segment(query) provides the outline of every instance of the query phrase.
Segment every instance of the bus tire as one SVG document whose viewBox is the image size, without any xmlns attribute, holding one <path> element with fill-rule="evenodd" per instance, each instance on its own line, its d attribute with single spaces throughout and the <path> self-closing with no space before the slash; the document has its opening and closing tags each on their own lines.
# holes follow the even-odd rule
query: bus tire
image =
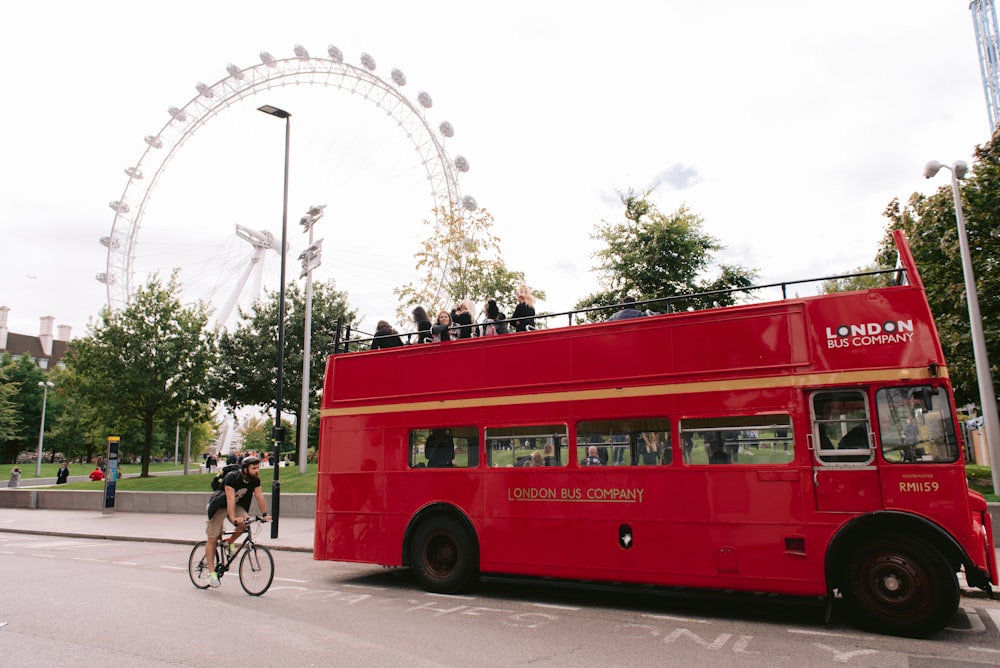
<svg viewBox="0 0 1000 668">
<path fill-rule="evenodd" d="M 422 521 L 417 527 L 410 543 L 410 566 L 418 582 L 425 590 L 436 593 L 452 594 L 464 591 L 478 574 L 478 551 L 474 540 L 465 526 L 455 518 L 444 515 L 438 515 Z"/>
<path fill-rule="evenodd" d="M 907 637 L 922 638 L 935 633 L 946 627 L 956 612 L 960 601 L 960 591 L 954 569 L 940 552 L 923 539 L 914 536 L 898 535 L 869 541 L 856 550 L 850 564 L 845 598 L 858 624 L 876 632 Z"/>
</svg>

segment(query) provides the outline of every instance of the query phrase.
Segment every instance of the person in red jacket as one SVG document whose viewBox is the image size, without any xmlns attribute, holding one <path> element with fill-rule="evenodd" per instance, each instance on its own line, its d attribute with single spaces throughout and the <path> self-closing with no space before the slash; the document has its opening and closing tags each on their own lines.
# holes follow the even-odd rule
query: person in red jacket
<svg viewBox="0 0 1000 668">
<path fill-rule="evenodd" d="M 105 474 L 99 468 L 95 468 L 89 476 L 92 481 L 100 481 L 105 478 Z"/>
</svg>

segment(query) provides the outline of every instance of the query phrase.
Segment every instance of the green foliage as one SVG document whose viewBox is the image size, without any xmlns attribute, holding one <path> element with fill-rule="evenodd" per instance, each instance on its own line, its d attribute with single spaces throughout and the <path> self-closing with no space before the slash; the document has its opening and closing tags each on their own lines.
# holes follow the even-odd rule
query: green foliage
<svg viewBox="0 0 1000 668">
<path fill-rule="evenodd" d="M 250 314 L 241 311 L 242 321 L 232 332 L 223 332 L 219 339 L 220 362 L 211 374 L 212 396 L 222 400 L 228 407 L 263 406 L 273 410 L 276 400 L 277 358 L 277 328 L 280 294 L 274 291 L 255 303 Z M 314 283 L 312 299 L 310 381 L 310 411 L 317 405 L 324 374 L 326 357 L 332 350 L 337 331 L 338 319 L 342 318 L 345 325 L 354 325 L 357 313 L 349 308 L 346 292 L 336 291 L 334 281 Z M 286 288 L 286 310 L 284 336 L 283 412 L 300 415 L 305 322 L 305 294 L 295 283 Z"/>
<path fill-rule="evenodd" d="M 205 494 L 206 501 L 209 495 L 211 475 L 206 472 L 199 474 L 198 464 L 193 462 L 190 475 L 182 475 L 175 473 L 154 473 L 149 477 L 125 477 L 116 482 L 116 491 L 169 492 L 196 492 Z M 317 493 L 317 464 L 308 464 L 306 474 L 300 474 L 297 466 L 282 467 L 279 472 L 282 494 L 301 493 Z M 84 490 L 103 489 L 103 483 L 89 482 L 80 482 L 58 486 L 59 489 L 73 490 L 78 489 Z M 259 473 L 265 493 L 269 492 L 273 478 L 273 469 L 263 467 Z M 159 471 L 182 470 L 182 467 L 174 467 L 171 463 L 168 467 Z M 127 466 L 123 472 L 128 476 L 129 471 Z M 78 472 L 73 470 L 74 476 Z"/>
<path fill-rule="evenodd" d="M 501 310 L 509 316 L 516 304 L 515 289 L 525 281 L 525 273 L 508 269 L 501 258 L 500 239 L 492 233 L 493 217 L 484 209 L 464 213 L 456 207 L 447 210 L 435 209 L 435 221 L 424 220 L 424 224 L 432 227 L 431 235 L 422 242 L 416 256 L 416 270 L 424 276 L 414 283 L 410 283 L 394 290 L 401 303 L 397 310 L 398 323 L 405 329 L 414 329 L 410 314 L 415 305 L 425 307 L 433 322 L 439 310 L 450 311 L 458 301 L 467 298 L 473 300 L 480 309 L 489 298 L 496 299 Z M 536 299 L 545 299 L 544 291 L 533 290 Z"/>
<path fill-rule="evenodd" d="M 142 427 L 143 476 L 147 475 L 157 424 L 172 426 L 185 415 L 191 420 L 204 419 L 209 400 L 206 383 L 209 370 L 216 362 L 215 336 L 207 329 L 208 314 L 205 305 L 184 306 L 181 302 L 175 271 L 165 286 L 156 275 L 136 292 L 129 304 L 118 314 L 105 309 L 99 321 L 89 327 L 87 336 L 73 341 L 66 359 L 71 375 L 73 390 L 79 394 L 80 400 L 93 406 L 98 420 L 115 431 L 127 430 L 129 421 L 138 421 Z"/>
<path fill-rule="evenodd" d="M 880 274 L 858 275 L 878 271 L 882 268 L 874 264 L 863 267 L 859 267 L 842 278 L 837 278 L 824 282 L 822 286 L 822 292 L 829 294 L 840 292 L 855 291 L 886 287 L 890 284 L 892 274 Z"/>
<path fill-rule="evenodd" d="M 876 259 L 878 267 L 893 268 L 896 260 L 890 232 L 895 229 L 904 230 L 919 270 L 935 319 L 958 404 L 977 402 L 979 396 L 971 341 L 970 326 L 952 191 L 945 177 L 950 174 L 945 170 L 940 177 L 943 183 L 933 195 L 912 194 L 904 207 L 895 199 L 888 205 L 884 214 L 889 222 Z M 991 363 L 991 376 L 996 379 L 1000 370 L 1000 274 L 997 270 L 1000 256 L 1000 135 L 995 135 L 993 140 L 976 149 L 975 160 L 968 178 L 960 186 L 987 350 Z"/>
<path fill-rule="evenodd" d="M 0 391 L 0 401 L 5 399 L 9 408 L 13 410 L 13 414 L 7 413 L 7 418 L 0 418 L 0 431 L 6 432 L 6 436 L 1 436 L 3 461 L 13 463 L 16 459 L 19 452 L 25 450 L 36 451 L 38 432 L 41 421 L 43 390 L 37 383 L 47 381 L 46 372 L 39 368 L 33 360 L 24 355 L 15 360 L 5 353 L 0 358 L 0 387 L 7 388 Z M 47 418 L 51 415 L 47 412 Z"/>
<path fill-rule="evenodd" d="M 703 219 L 683 206 L 671 214 L 661 213 L 649 199 L 651 190 L 638 195 L 630 191 L 618 194 L 625 209 L 623 222 L 601 221 L 592 236 L 606 245 L 594 254 L 601 290 L 581 299 L 576 305 L 577 309 L 621 303 L 629 294 L 639 301 L 751 286 L 757 272 L 737 265 L 718 263 L 714 255 L 724 248 L 718 240 L 703 231 Z M 677 300 L 674 307 L 679 310 L 708 308 L 733 304 L 736 300 L 736 292 Z M 587 319 L 596 320 L 602 319 L 609 314 L 595 311 Z M 716 278 L 706 276 L 714 269 Z"/>
</svg>

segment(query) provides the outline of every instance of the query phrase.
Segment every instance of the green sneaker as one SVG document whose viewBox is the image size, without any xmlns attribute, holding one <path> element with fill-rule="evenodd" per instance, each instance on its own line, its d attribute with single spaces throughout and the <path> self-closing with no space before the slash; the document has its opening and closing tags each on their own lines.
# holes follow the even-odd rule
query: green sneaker
<svg viewBox="0 0 1000 668">
<path fill-rule="evenodd" d="M 214 572 L 209 575 L 208 580 L 208 585 L 213 588 L 218 588 L 221 584 L 217 573 Z"/>
</svg>

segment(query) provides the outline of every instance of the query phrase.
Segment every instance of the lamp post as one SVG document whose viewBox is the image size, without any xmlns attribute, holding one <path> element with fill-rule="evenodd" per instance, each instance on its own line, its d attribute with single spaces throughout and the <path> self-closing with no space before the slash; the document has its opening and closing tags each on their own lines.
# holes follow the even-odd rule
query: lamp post
<svg viewBox="0 0 1000 668">
<path fill-rule="evenodd" d="M 257 109 L 266 114 L 285 120 L 284 178 L 281 247 L 277 355 L 276 401 L 274 425 L 272 434 L 274 449 L 274 458 L 271 506 L 272 523 L 271 530 L 271 539 L 278 538 L 280 485 L 279 476 L 280 446 L 284 441 L 284 430 L 281 425 L 284 349 L 285 287 L 289 171 L 290 113 L 270 105 L 263 105 Z"/>
<path fill-rule="evenodd" d="M 299 446 L 298 457 L 300 474 L 306 474 L 307 460 L 309 404 L 311 340 L 312 284 L 312 271 L 320 265 L 322 240 L 313 244 L 313 227 L 324 214 L 325 205 L 313 205 L 300 220 L 300 224 L 309 232 L 309 246 L 299 257 L 303 266 L 302 275 L 306 277 L 303 352 L 303 374 L 299 427 Z"/>
<path fill-rule="evenodd" d="M 969 166 L 963 161 L 957 161 L 951 166 L 943 165 L 937 161 L 929 161 L 924 168 L 924 176 L 928 179 L 936 175 L 942 167 L 951 171 L 951 182 L 961 255 L 978 385 L 994 489 L 1000 489 L 1000 420 L 997 413 L 997 404 L 991 374 L 971 257 L 962 207 L 962 203 L 958 181 L 964 178 Z"/>
<path fill-rule="evenodd" d="M 39 381 L 38 386 L 43 387 L 43 402 L 41 415 L 36 466 L 36 478 L 41 477 L 41 468 L 43 448 L 44 431 L 48 389 L 54 387 L 54 383 L 47 381 Z"/>
</svg>

